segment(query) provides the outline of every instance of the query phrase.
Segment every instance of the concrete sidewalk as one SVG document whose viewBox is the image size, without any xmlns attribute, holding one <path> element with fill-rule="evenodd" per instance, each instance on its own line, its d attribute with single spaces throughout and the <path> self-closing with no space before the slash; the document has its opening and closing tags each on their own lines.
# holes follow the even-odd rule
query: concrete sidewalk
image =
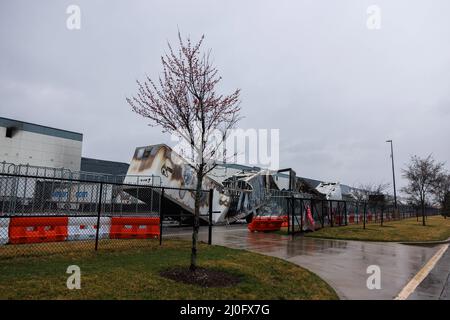
<svg viewBox="0 0 450 320">
<path fill-rule="evenodd" d="M 251 251 L 284 259 L 306 268 L 320 276 L 334 288 L 342 299 L 393 299 L 433 255 L 437 251 L 436 247 L 415 246 L 391 243 L 349 241 L 317 239 L 298 236 L 294 237 L 270 233 L 250 233 L 245 226 L 224 226 L 213 228 L 213 244 Z M 366 285 L 368 277 L 367 268 L 370 264 L 380 266 L 381 274 L 381 289 L 369 290 Z M 208 237 L 204 232 L 200 232 L 200 239 L 205 241 Z"/>
<path fill-rule="evenodd" d="M 450 249 L 448 248 L 444 254 L 435 266 L 428 275 L 419 285 L 416 289 L 410 296 L 407 300 L 450 300 Z"/>
</svg>

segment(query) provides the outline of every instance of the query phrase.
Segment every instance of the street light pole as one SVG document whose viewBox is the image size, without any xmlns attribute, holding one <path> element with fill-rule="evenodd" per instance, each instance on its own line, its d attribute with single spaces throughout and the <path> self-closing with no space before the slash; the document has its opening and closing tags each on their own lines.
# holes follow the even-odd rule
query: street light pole
<svg viewBox="0 0 450 320">
<path fill-rule="evenodd" d="M 385 142 L 389 142 L 391 147 L 391 153 L 392 169 L 393 181 L 394 199 L 394 207 L 396 211 L 397 209 L 397 202 L 396 189 L 395 176 L 394 163 L 393 146 L 393 142 L 392 140 L 388 140 Z"/>
</svg>

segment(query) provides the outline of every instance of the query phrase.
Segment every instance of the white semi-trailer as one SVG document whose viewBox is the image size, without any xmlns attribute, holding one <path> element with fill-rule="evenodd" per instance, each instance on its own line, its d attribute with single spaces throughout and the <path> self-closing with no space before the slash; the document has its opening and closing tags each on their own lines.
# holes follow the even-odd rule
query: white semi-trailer
<svg viewBox="0 0 450 320">
<path fill-rule="evenodd" d="M 124 180 L 124 184 L 139 184 L 140 186 L 153 185 L 152 176 L 156 177 L 160 177 L 160 185 L 167 187 L 164 192 L 164 196 L 184 209 L 192 213 L 194 210 L 195 192 L 184 189 L 190 189 L 195 190 L 196 184 L 196 174 L 190 165 L 180 156 L 169 147 L 163 144 L 156 145 L 136 148 L 134 155 L 132 159 L 126 176 Z M 225 194 L 222 184 L 207 176 L 203 180 L 202 189 L 206 191 L 213 189 L 212 220 L 213 224 L 223 223 L 230 219 L 227 215 L 231 200 L 230 196 Z M 208 192 L 203 192 L 201 198 L 200 215 L 207 217 L 209 208 L 209 196 Z M 154 188 L 155 191 L 159 192 L 160 188 Z"/>
</svg>

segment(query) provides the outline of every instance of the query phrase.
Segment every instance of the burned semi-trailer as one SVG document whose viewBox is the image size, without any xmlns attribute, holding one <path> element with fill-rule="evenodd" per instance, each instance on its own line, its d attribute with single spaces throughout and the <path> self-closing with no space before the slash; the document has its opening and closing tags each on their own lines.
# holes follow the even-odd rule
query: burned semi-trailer
<svg viewBox="0 0 450 320">
<path fill-rule="evenodd" d="M 177 213 L 184 212 L 193 213 L 194 209 L 195 197 L 196 175 L 193 169 L 188 162 L 166 145 L 162 144 L 137 148 L 131 161 L 124 183 L 136 183 L 136 177 L 143 176 L 159 176 L 161 180 L 161 184 L 164 188 L 164 194 L 166 214 L 173 215 Z M 209 208 L 209 190 L 213 190 L 212 217 L 212 222 L 215 224 L 226 222 L 226 218 L 230 203 L 230 196 L 226 195 L 223 187 L 221 183 L 206 176 L 203 181 L 200 208 L 200 217 L 207 220 Z M 143 195 L 137 194 L 137 189 L 132 186 L 128 186 L 125 190 L 142 201 L 147 201 Z M 160 193 L 162 188 L 155 188 L 154 192 Z M 139 181 L 140 186 L 146 185 L 146 181 Z"/>
</svg>

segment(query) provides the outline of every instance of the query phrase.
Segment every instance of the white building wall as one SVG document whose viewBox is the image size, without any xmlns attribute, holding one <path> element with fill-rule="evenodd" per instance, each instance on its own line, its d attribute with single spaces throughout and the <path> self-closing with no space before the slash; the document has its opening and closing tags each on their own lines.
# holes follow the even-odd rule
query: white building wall
<svg viewBox="0 0 450 320">
<path fill-rule="evenodd" d="M 79 141 L 21 130 L 16 131 L 11 139 L 6 136 L 6 127 L 0 127 L 0 162 L 4 161 L 16 164 L 26 164 L 38 166 L 43 166 L 60 168 L 63 167 L 75 171 L 79 171 L 81 163 L 82 141 Z"/>
</svg>

